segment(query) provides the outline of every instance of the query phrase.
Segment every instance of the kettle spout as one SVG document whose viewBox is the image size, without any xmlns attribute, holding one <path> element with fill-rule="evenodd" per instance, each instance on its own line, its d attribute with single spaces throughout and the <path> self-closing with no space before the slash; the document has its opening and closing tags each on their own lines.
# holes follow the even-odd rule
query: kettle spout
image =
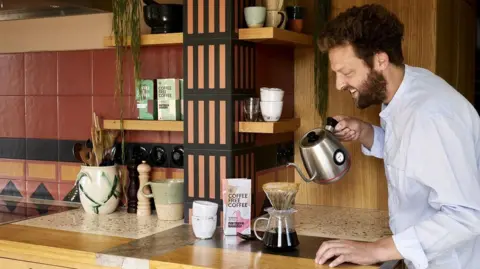
<svg viewBox="0 0 480 269">
<path fill-rule="evenodd" d="M 311 182 L 315 179 L 316 175 L 316 173 L 310 178 L 306 177 L 299 167 L 298 166 L 297 164 L 293 163 L 289 163 L 288 162 L 287 167 L 291 166 L 295 167 L 295 168 L 298 173 L 302 178 L 304 181 L 308 183 Z"/>
</svg>

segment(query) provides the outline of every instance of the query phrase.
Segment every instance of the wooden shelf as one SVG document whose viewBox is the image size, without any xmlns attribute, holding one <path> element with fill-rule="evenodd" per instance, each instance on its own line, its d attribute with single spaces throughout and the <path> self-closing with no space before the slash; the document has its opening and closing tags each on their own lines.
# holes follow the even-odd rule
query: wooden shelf
<svg viewBox="0 0 480 269">
<path fill-rule="evenodd" d="M 170 33 L 168 34 L 152 34 L 142 35 L 141 38 L 141 43 L 143 46 L 156 45 L 167 45 L 182 44 L 183 42 L 183 33 Z M 114 36 L 109 36 L 104 38 L 104 46 L 107 47 L 114 47 L 115 45 L 115 41 Z M 130 47 L 130 40 L 128 40 L 128 44 Z"/>
<path fill-rule="evenodd" d="M 281 29 L 272 27 L 264 27 L 262 28 L 251 28 L 239 29 L 239 39 L 242 40 L 260 43 L 285 45 L 300 46 L 313 46 L 313 38 L 309 35 Z M 162 45 L 168 45 L 183 44 L 183 33 L 170 33 L 168 34 L 149 34 L 141 36 L 141 43 L 143 46 Z M 115 47 L 115 41 L 113 36 L 104 37 L 104 47 Z M 130 45 L 130 41 L 128 41 L 128 45 Z"/>
<path fill-rule="evenodd" d="M 244 133 L 259 133 L 270 134 L 279 133 L 292 132 L 299 128 L 300 124 L 300 118 L 295 118 L 293 119 L 282 119 L 277 122 L 240 122 L 239 127 L 239 132 Z"/>
<path fill-rule="evenodd" d="M 262 28 L 253 28 L 239 29 L 239 39 L 242 40 L 261 43 L 270 44 L 288 45 L 303 46 L 313 46 L 313 38 L 309 35 L 281 29 L 272 27 L 264 27 Z"/>
<path fill-rule="evenodd" d="M 124 130 L 148 131 L 183 131 L 183 121 L 169 121 L 147 120 L 124 120 L 123 122 Z M 120 130 L 120 120 L 103 120 L 103 129 Z"/>
</svg>

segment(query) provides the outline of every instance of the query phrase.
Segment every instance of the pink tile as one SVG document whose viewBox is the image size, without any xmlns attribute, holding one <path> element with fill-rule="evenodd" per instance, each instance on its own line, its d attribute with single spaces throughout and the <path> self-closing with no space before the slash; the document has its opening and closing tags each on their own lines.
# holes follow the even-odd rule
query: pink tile
<svg viewBox="0 0 480 269">
<path fill-rule="evenodd" d="M 0 54 L 0 95 L 25 95 L 24 74 L 24 54 Z"/>
<path fill-rule="evenodd" d="M 90 136 L 90 132 L 92 124 L 92 96 L 58 96 L 58 127 L 59 139 L 78 140 L 87 140 Z"/>
<path fill-rule="evenodd" d="M 25 180 L 9 179 L 4 178 L 0 178 L 0 195 L 12 196 L 16 197 L 20 197 L 19 194 L 22 197 L 25 197 L 26 191 L 26 185 Z"/>
<path fill-rule="evenodd" d="M 0 137 L 9 137 L 20 138 L 25 137 L 25 96 L 4 96 L 0 98 Z"/>
<path fill-rule="evenodd" d="M 142 61 L 141 70 L 141 79 L 148 79 L 169 78 L 169 56 L 170 46 L 162 46 L 160 47 L 152 46 L 142 48 L 141 55 L 141 63 Z"/>
<path fill-rule="evenodd" d="M 92 51 L 63 51 L 58 53 L 58 95 L 92 95 Z"/>
<path fill-rule="evenodd" d="M 57 52 L 41 52 L 39 53 L 25 53 L 25 81 L 26 95 L 57 95 Z"/>
<path fill-rule="evenodd" d="M 57 109 L 57 96 L 26 96 L 26 134 L 27 138 L 35 138 L 56 139 L 58 138 Z"/>
<path fill-rule="evenodd" d="M 170 142 L 169 137 L 169 132 L 144 131 L 140 132 L 134 132 L 136 131 L 132 132 L 126 132 L 125 139 L 125 141 L 131 142 L 142 143 L 168 143 Z"/>
<path fill-rule="evenodd" d="M 26 190 L 27 196 L 30 200 L 32 198 L 36 199 L 53 200 L 58 200 L 58 183 L 45 182 L 35 181 L 27 181 L 26 184 Z"/>
<path fill-rule="evenodd" d="M 183 48 L 180 46 L 174 46 L 169 49 L 169 61 L 168 59 L 169 67 L 169 77 L 172 78 L 183 78 Z"/>
<path fill-rule="evenodd" d="M 170 134 L 169 142 L 172 144 L 182 144 L 184 143 L 184 139 L 183 132 L 169 132 Z"/>
<path fill-rule="evenodd" d="M 120 119 L 120 102 L 121 100 L 119 96 L 118 98 L 111 96 L 93 96 L 93 111 L 100 117 L 104 119 Z M 132 119 L 133 117 L 132 108 L 132 104 L 129 100 L 134 97 L 127 96 L 123 97 L 124 102 L 123 109 L 123 119 Z"/>
<path fill-rule="evenodd" d="M 64 200 L 67 195 L 74 187 L 74 182 L 70 182 L 72 183 L 66 183 L 58 184 L 59 200 Z"/>
<path fill-rule="evenodd" d="M 93 95 L 111 96 L 115 96 L 116 80 L 116 53 L 115 49 L 107 49 L 103 50 L 93 50 Z M 131 60 L 124 61 L 124 96 L 131 95 L 130 81 L 133 77 L 131 67 Z M 126 57 L 130 58 L 128 53 Z"/>
</svg>

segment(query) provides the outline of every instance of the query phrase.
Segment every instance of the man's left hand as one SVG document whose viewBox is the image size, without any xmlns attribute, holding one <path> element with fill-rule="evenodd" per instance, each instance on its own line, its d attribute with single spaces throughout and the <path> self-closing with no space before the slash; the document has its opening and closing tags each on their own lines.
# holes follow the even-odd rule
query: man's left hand
<svg viewBox="0 0 480 269">
<path fill-rule="evenodd" d="M 378 249 L 379 248 L 376 243 L 370 243 L 358 242 L 346 240 L 332 240 L 323 242 L 318 251 L 317 252 L 315 262 L 320 264 L 324 264 L 328 260 L 335 257 L 334 261 L 330 263 L 330 267 L 334 267 L 346 262 L 348 262 L 363 265 L 369 265 L 374 264 L 380 262 L 380 259 L 377 257 Z"/>
</svg>

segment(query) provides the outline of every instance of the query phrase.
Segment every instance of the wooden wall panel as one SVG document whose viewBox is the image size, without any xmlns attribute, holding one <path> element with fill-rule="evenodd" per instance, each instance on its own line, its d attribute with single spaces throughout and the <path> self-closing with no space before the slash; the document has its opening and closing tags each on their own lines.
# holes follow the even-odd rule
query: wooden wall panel
<svg viewBox="0 0 480 269">
<path fill-rule="evenodd" d="M 460 43 L 453 43 L 460 48 L 452 52 L 449 47 L 443 47 L 440 38 L 455 40 L 455 36 L 444 33 L 444 28 L 436 28 L 449 22 L 442 22 L 446 17 L 451 16 L 452 11 L 444 4 L 444 0 L 361 0 L 349 1 L 333 0 L 332 4 L 333 8 L 332 17 L 352 6 L 373 3 L 379 3 L 396 13 L 405 25 L 405 36 L 403 44 L 405 62 L 410 65 L 423 67 L 435 72 L 438 66 L 448 80 L 456 80 L 461 92 L 466 92 L 466 96 L 473 96 L 473 79 L 470 84 L 470 72 L 474 72 L 472 64 L 468 61 L 474 59 L 473 55 L 461 50 L 470 38 L 472 43 L 466 46 L 474 46 L 474 35 L 467 36 L 469 32 L 463 32 L 456 29 L 465 29 L 469 23 L 474 28 L 472 14 L 473 10 L 468 10 L 469 4 L 465 1 L 449 0 L 451 5 L 454 1 L 458 11 L 455 31 Z M 301 182 L 300 192 L 297 196 L 297 203 L 363 208 L 387 209 L 387 189 L 383 161 L 362 155 L 359 143 L 344 143 L 353 158 L 352 167 L 348 174 L 340 181 L 331 185 L 321 185 L 313 183 L 305 184 L 297 173 L 295 182 Z M 313 128 L 323 125 L 319 116 L 315 111 L 313 75 L 314 56 L 313 49 L 303 49 L 296 49 L 295 56 L 295 116 L 302 118 L 302 124 L 295 134 L 295 141 L 299 140 L 304 133 Z M 355 107 L 349 94 L 338 92 L 335 88 L 335 75 L 329 71 L 329 87 L 330 91 L 328 115 L 332 116 L 342 114 L 359 118 L 378 125 L 380 107 L 374 107 L 364 110 L 360 110 Z M 295 162 L 303 167 L 301 158 L 296 141 Z M 308 11 L 313 10 L 313 1 L 301 1 Z M 311 20 L 307 20 L 305 28 L 308 33 L 313 29 Z M 438 10 L 443 11 L 447 14 L 439 13 L 437 18 L 437 1 L 441 4 Z M 444 67 L 438 64 L 445 63 Z"/>
<path fill-rule="evenodd" d="M 465 0 L 437 0 L 437 17 L 436 24 L 438 29 L 436 43 L 436 72 L 466 97 L 469 101 L 473 102 L 475 93 L 475 67 L 476 25 L 475 14 L 476 10 L 472 7 L 472 3 Z"/>
</svg>

